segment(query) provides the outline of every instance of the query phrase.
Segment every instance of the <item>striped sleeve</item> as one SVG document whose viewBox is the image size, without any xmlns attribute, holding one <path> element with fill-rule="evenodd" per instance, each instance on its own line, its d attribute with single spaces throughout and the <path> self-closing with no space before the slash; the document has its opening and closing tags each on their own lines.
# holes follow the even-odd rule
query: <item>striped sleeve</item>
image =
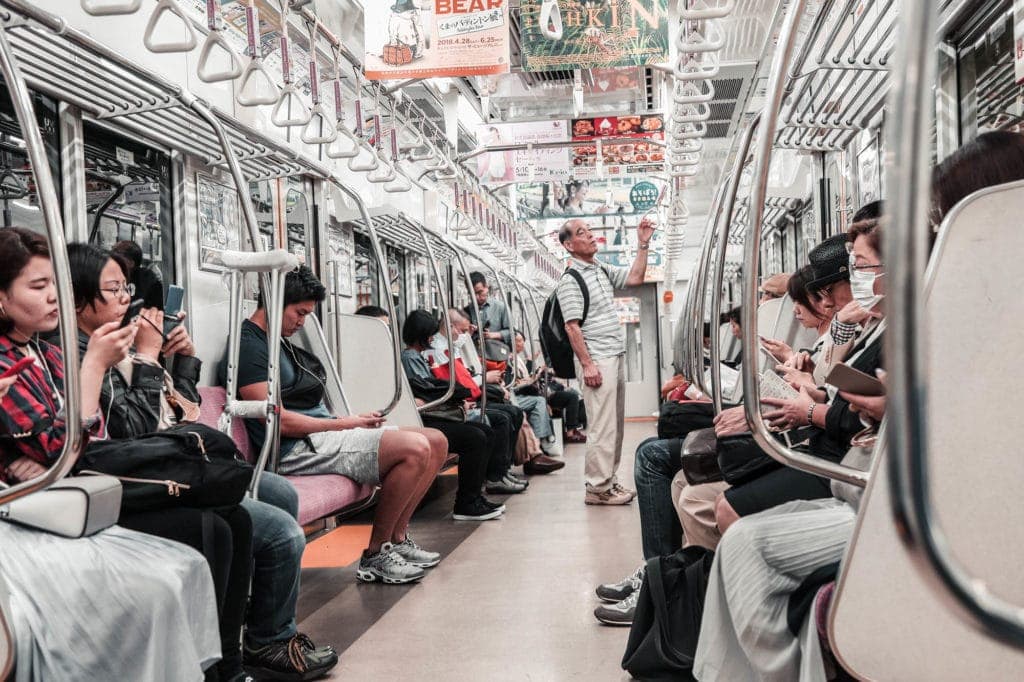
<svg viewBox="0 0 1024 682">
<path fill-rule="evenodd" d="M 563 276 L 560 281 L 556 290 L 558 302 L 562 312 L 563 318 L 566 322 L 574 320 L 582 320 L 584 311 L 584 301 L 582 291 L 574 277 L 568 276 Z"/>
<path fill-rule="evenodd" d="M 602 263 L 601 266 L 609 278 L 614 288 L 619 289 L 625 288 L 629 272 L 629 268 L 621 267 L 617 267 Z"/>
</svg>

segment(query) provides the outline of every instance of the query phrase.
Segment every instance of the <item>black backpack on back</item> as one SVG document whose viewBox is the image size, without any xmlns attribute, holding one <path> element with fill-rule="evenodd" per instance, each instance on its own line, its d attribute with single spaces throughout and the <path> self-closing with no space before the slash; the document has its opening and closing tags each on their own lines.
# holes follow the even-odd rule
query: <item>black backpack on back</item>
<svg viewBox="0 0 1024 682">
<path fill-rule="evenodd" d="M 565 322 L 557 296 L 557 286 L 556 291 L 552 292 L 545 303 L 540 328 L 540 341 L 546 363 L 555 373 L 558 378 L 575 379 L 574 353 L 564 328 Z M 583 297 L 583 313 L 580 322 L 581 327 L 586 319 L 589 309 L 589 292 L 581 274 L 575 270 L 570 268 L 563 273 L 563 277 L 567 274 L 574 278 L 579 286 Z"/>
</svg>

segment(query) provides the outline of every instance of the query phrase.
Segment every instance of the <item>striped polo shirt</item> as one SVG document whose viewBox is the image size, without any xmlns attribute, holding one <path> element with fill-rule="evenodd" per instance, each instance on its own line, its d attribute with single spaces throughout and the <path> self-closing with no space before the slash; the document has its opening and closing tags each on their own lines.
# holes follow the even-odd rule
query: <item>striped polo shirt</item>
<svg viewBox="0 0 1024 682">
<path fill-rule="evenodd" d="M 613 301 L 613 291 L 625 287 L 629 269 L 622 267 L 614 267 L 599 261 L 589 264 L 574 258 L 570 262 L 570 266 L 580 272 L 587 286 L 589 295 L 589 306 L 586 319 L 581 328 L 586 347 L 592 359 L 597 360 L 617 356 L 625 353 L 625 328 L 620 323 Z M 581 319 L 583 315 L 583 297 L 581 289 L 574 278 L 563 274 L 557 288 L 557 296 L 564 320 L 568 321 Z"/>
</svg>

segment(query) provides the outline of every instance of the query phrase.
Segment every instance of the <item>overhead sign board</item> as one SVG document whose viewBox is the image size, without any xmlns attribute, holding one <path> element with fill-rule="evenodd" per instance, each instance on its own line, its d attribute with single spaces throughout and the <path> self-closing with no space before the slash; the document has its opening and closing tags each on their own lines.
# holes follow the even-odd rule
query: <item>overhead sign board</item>
<svg viewBox="0 0 1024 682">
<path fill-rule="evenodd" d="M 663 169 L 665 156 L 664 147 L 653 144 L 649 140 L 664 140 L 664 124 L 662 115 L 624 115 L 576 119 L 572 121 L 573 141 L 594 142 L 594 145 L 576 146 L 573 151 L 573 163 L 578 177 L 595 177 L 603 173 L 609 176 L 639 174 Z M 597 140 L 616 138 L 630 140 L 626 143 L 611 145 L 602 144 L 599 149 Z M 600 150 L 601 171 L 597 170 Z"/>
<path fill-rule="evenodd" d="M 573 169 L 568 146 L 552 148 L 539 148 L 485 153 L 476 157 L 477 175 L 481 182 L 488 184 L 497 184 L 511 182 L 521 182 L 566 181 L 573 175 Z M 568 125 L 564 120 L 535 122 L 484 124 L 477 128 L 477 141 L 480 146 L 488 146 L 556 142 L 567 142 L 569 138 Z"/>
</svg>

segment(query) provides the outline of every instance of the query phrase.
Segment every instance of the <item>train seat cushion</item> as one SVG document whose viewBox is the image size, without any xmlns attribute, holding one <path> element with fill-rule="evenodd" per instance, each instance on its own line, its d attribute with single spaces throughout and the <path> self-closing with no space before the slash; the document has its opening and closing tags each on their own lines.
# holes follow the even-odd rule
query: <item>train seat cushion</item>
<svg viewBox="0 0 1024 682">
<path fill-rule="evenodd" d="M 346 477 L 338 475 L 309 475 L 307 476 L 286 476 L 298 491 L 299 501 L 298 520 L 300 524 L 310 523 L 370 498 L 374 490 L 373 486 L 359 484 Z M 208 386 L 198 389 L 202 399 L 200 421 L 215 428 L 226 403 L 226 392 L 224 388 Z M 232 424 L 231 436 L 247 461 L 251 462 L 255 460 L 256 454 L 241 419 L 233 419 Z"/>
</svg>

